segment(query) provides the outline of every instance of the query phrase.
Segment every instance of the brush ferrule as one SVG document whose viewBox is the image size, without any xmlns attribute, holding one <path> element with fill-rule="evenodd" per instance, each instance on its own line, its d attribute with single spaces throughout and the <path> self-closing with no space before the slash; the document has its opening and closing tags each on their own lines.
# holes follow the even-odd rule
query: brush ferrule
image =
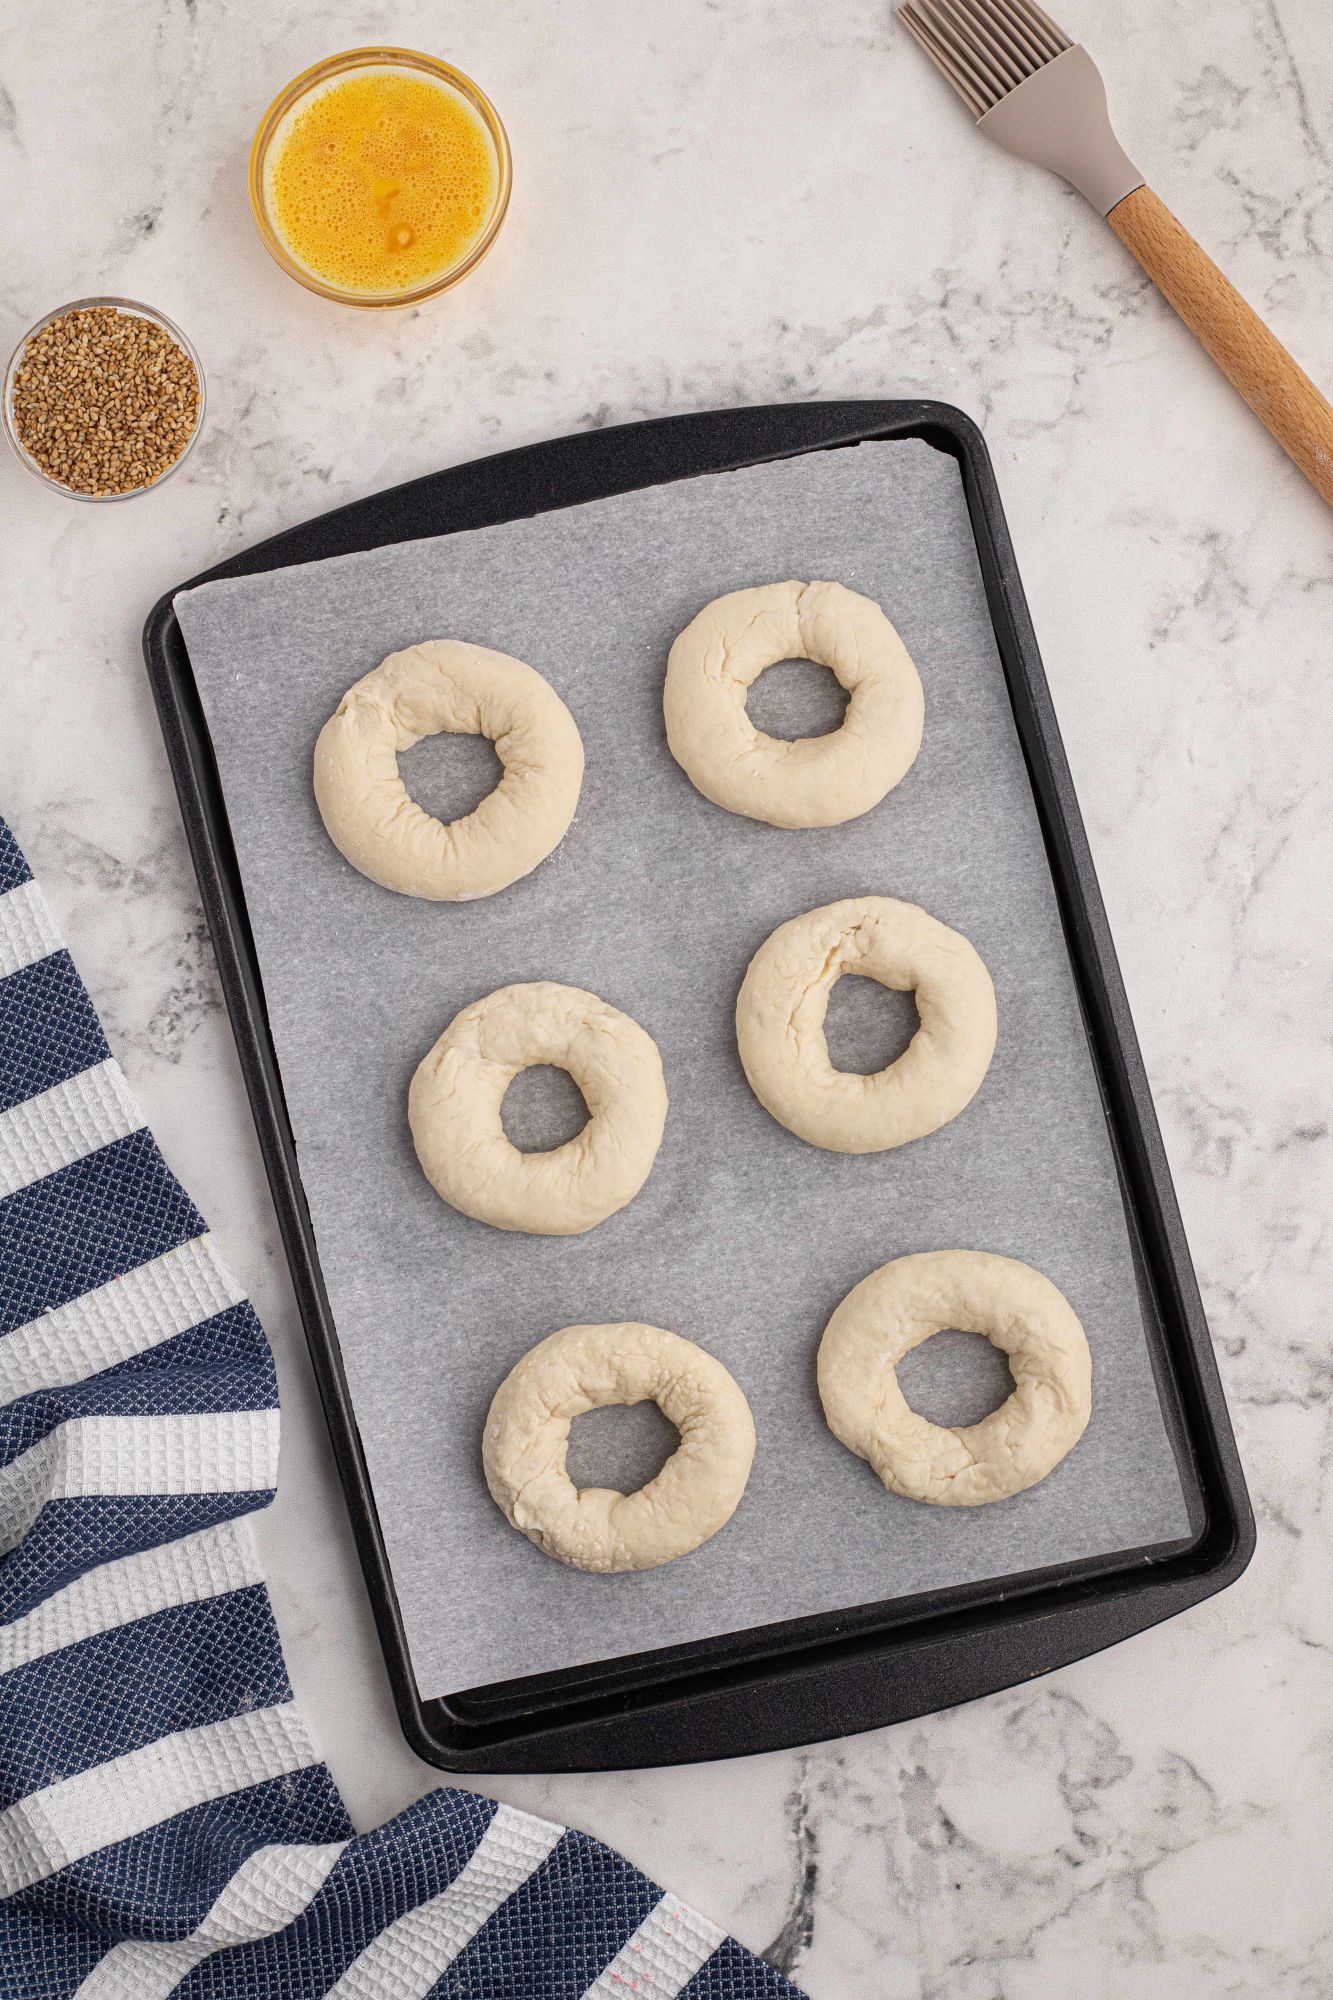
<svg viewBox="0 0 1333 2000">
<path fill-rule="evenodd" d="M 1081 45 L 1072 45 L 1020 82 L 978 120 L 978 129 L 1012 154 L 1055 171 L 1077 189 L 1103 216 L 1144 182 L 1144 177 L 1123 152 L 1111 127 L 1104 85 L 1096 66 Z"/>
</svg>

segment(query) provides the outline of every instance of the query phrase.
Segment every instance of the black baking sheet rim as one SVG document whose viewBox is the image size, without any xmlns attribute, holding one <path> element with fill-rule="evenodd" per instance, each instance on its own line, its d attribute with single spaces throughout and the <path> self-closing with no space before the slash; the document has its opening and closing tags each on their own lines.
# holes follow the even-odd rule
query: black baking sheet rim
<svg viewBox="0 0 1333 2000">
<path fill-rule="evenodd" d="M 453 1772 L 624 1768 L 738 1755 L 851 1734 L 991 1693 L 1102 1649 L 1215 1593 L 1241 1574 L 1254 1548 L 1254 1524 L 1163 1146 L 1079 811 L 985 444 L 975 424 L 953 406 L 923 401 L 782 404 L 673 417 L 566 436 L 447 469 L 342 507 L 244 551 L 165 594 L 147 619 L 143 647 L 296 1294 L 400 1719 L 412 1749 Z M 1155 1368 L 1191 1514 L 1192 1536 L 1181 1543 L 728 1634 L 720 1638 L 441 1697 L 421 1697 L 414 1676 L 299 1176 L 225 804 L 173 597 L 196 584 L 507 521 L 656 484 L 861 441 L 918 438 L 955 459 L 960 468 L 991 616 L 1041 822 L 1074 972 L 1116 1151 Z"/>
</svg>

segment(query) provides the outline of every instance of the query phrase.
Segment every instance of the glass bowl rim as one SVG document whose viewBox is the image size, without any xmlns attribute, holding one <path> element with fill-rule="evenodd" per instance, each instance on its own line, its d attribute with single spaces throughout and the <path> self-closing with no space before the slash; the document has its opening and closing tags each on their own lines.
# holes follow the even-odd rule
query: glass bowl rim
<svg viewBox="0 0 1333 2000">
<path fill-rule="evenodd" d="M 293 77 L 271 102 L 256 128 L 249 155 L 248 184 L 252 217 L 264 247 L 282 270 L 312 293 L 336 303 L 362 309 L 381 310 L 416 305 L 453 287 L 479 264 L 497 239 L 508 209 L 512 183 L 512 156 L 507 131 L 491 99 L 469 75 L 446 61 L 422 51 L 386 44 L 377 44 L 342 51 L 319 60 Z M 387 293 L 354 292 L 328 282 L 297 261 L 283 243 L 270 219 L 264 189 L 264 171 L 268 150 L 284 118 L 302 98 L 334 76 L 376 66 L 423 71 L 452 87 L 475 110 L 486 130 L 496 157 L 497 181 L 495 203 L 483 229 L 465 255 L 439 275 L 406 291 Z"/>
<path fill-rule="evenodd" d="M 90 295 L 59 305 L 39 317 L 20 335 L 6 365 L 3 394 L 3 428 L 9 443 L 22 466 L 49 489 L 81 502 L 99 504 L 130 500 L 158 488 L 180 468 L 191 453 L 203 428 L 207 399 L 206 377 L 196 348 L 181 328 L 160 309 L 119 295 Z M 145 484 L 114 493 L 90 493 L 68 485 L 46 472 L 19 438 L 13 412 L 13 398 L 16 379 L 28 342 L 54 321 L 74 312 L 96 308 L 111 308 L 156 324 L 179 346 L 193 366 L 199 390 L 199 404 L 194 428 L 180 453 L 164 471 Z"/>
</svg>

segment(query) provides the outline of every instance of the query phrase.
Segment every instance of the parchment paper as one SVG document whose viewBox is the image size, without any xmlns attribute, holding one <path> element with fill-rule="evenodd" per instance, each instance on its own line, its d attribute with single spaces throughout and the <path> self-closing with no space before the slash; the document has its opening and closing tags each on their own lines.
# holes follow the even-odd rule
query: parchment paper
<svg viewBox="0 0 1333 2000">
<path fill-rule="evenodd" d="M 1147 1348 L 1112 1155 L 954 462 L 916 441 L 849 448 L 671 485 L 492 528 L 203 587 L 175 600 L 217 751 L 307 1196 L 418 1680 L 426 1696 L 809 1614 L 1179 1539 L 1188 1521 Z M 979 1510 L 934 1509 L 894 1497 L 824 1427 L 815 1388 L 814 1355 L 828 1315 L 852 1284 L 893 1255 L 950 1245 L 985 1248 L 1032 1261 L 1064 1290 L 1085 1324 L 1094 1356 L 1094 1418 L 1080 1446 L 1034 1491 Z M 400 898 L 353 872 L 325 836 L 310 789 L 314 737 L 348 685 L 396 647 L 451 635 L 523 657 L 558 688 L 583 732 L 588 771 L 576 822 L 555 856 L 501 896 L 454 907 Z M 490 1396 L 514 1360 L 568 1322 L 622 1319 L 664 1324 L 716 1352 L 750 1397 L 760 1443 L 748 1491 L 732 1523 L 694 1555 L 637 1577 L 585 1577 L 548 1560 L 508 1526 L 484 1489 L 478 1441 Z M 734 995 L 753 950 L 787 916 L 860 891 L 916 901 L 973 940 L 996 982 L 1001 1032 L 990 1075 L 969 1109 L 935 1136 L 880 1156 L 845 1158 L 808 1147 L 774 1124 L 749 1092 L 734 1049 Z M 783 832 L 724 813 L 698 795 L 665 749 L 660 692 L 669 642 L 703 603 L 724 590 L 782 578 L 835 578 L 883 603 L 916 660 L 926 689 L 925 743 L 909 777 L 870 815 L 834 830 Z M 659 1042 L 672 1103 L 651 1180 L 632 1206 L 579 1239 L 500 1233 L 457 1215 L 434 1195 L 415 1162 L 404 1107 L 412 1070 L 458 1008 L 504 983 L 534 978 L 582 985 L 633 1015 Z M 979 1416 L 975 1338 L 929 1342 L 903 1384 L 937 1421 Z M 656 1429 L 646 1413 L 600 1413 L 575 1425 L 583 1483 L 635 1476 Z M 870 982 L 845 980 L 836 992 L 835 1053 L 874 1068 L 889 1050 Z M 430 810 L 442 801 L 422 748 L 405 774 Z M 751 699 L 782 708 L 783 667 Z M 527 1113 L 558 1135 L 555 1098 Z M 786 690 L 802 734 L 810 692 Z"/>
</svg>

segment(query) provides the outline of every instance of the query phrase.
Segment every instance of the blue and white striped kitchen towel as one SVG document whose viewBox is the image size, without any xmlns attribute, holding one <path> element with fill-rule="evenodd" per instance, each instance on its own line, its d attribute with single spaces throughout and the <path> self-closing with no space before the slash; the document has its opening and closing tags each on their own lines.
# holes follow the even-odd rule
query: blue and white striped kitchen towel
<svg viewBox="0 0 1333 2000">
<path fill-rule="evenodd" d="M 246 1515 L 270 1501 L 277 1471 L 278 1415 L 272 1360 L 256 1317 L 147 1130 L 19 847 L 0 821 L 0 1897 L 0 1995 L 5 2000 L 306 2000 L 422 2000 L 429 1994 L 489 2000 L 651 2000 L 794 1996 L 787 1981 L 594 1840 L 463 1791 L 441 1788 L 377 1831 L 356 1837 L 328 1770 L 315 1757 L 290 1687 Z"/>
</svg>

